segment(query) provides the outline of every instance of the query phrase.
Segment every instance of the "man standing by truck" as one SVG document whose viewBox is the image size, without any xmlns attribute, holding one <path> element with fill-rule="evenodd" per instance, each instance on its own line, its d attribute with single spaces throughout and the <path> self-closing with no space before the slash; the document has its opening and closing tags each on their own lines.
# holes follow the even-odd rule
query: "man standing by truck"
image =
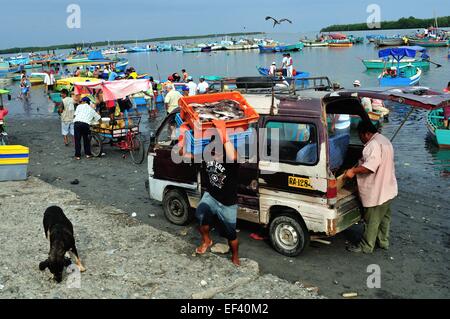
<svg viewBox="0 0 450 319">
<path fill-rule="evenodd" d="M 238 173 L 237 152 L 230 140 L 226 131 L 225 122 L 213 120 L 214 124 L 218 131 L 218 136 L 221 140 L 220 143 L 215 142 L 216 146 L 223 144 L 223 150 L 216 150 L 211 159 L 204 158 L 201 171 L 202 183 L 205 183 L 206 190 L 196 210 L 196 216 L 199 222 L 199 229 L 202 239 L 201 245 L 196 250 L 197 255 L 206 253 L 207 249 L 212 246 L 213 242 L 210 236 L 210 231 L 211 227 L 216 226 L 222 236 L 227 238 L 232 254 L 231 260 L 236 266 L 240 265 L 240 261 L 238 255 L 238 242 L 236 230 L 237 214 L 237 199 Z"/>
<path fill-rule="evenodd" d="M 372 253 L 376 244 L 383 249 L 388 249 L 389 245 L 389 233 L 391 218 L 391 203 L 398 193 L 397 183 L 395 175 L 394 152 L 391 142 L 384 136 L 377 132 L 376 128 L 368 122 L 361 122 L 358 127 L 359 136 L 364 145 L 362 156 L 359 166 L 349 169 L 345 174 L 346 177 L 351 179 L 356 175 L 359 193 L 364 209 L 365 230 L 359 245 L 347 247 L 349 251 L 357 253 L 361 252 L 368 253 Z"/>
</svg>

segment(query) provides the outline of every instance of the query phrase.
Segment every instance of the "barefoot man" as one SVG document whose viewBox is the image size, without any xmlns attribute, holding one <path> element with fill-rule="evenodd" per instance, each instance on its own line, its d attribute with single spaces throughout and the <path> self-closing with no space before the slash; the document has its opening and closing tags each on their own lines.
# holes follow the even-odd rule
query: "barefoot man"
<svg viewBox="0 0 450 319">
<path fill-rule="evenodd" d="M 218 136 L 223 144 L 223 150 L 217 151 L 213 154 L 211 159 L 203 159 L 201 174 L 202 180 L 206 189 L 196 211 L 196 216 L 199 222 L 199 230 L 202 240 L 201 244 L 196 250 L 196 254 L 204 254 L 213 243 L 210 234 L 210 230 L 213 225 L 218 229 L 221 235 L 227 239 L 232 253 L 231 261 L 236 265 L 240 265 L 240 261 L 238 255 L 238 241 L 236 231 L 237 209 L 238 166 L 237 159 L 237 153 L 227 134 L 224 121 L 213 120 L 218 132 Z"/>
</svg>

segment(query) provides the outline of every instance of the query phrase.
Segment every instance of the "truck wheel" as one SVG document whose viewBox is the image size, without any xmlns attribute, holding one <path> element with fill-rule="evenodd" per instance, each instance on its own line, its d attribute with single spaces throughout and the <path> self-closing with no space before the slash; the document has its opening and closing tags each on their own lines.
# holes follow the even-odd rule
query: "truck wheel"
<svg viewBox="0 0 450 319">
<path fill-rule="evenodd" d="M 309 243 L 309 234 L 304 222 L 289 214 L 283 214 L 274 218 L 270 224 L 270 241 L 275 250 L 286 256 L 293 257 L 299 255 Z"/>
<path fill-rule="evenodd" d="M 188 200 L 184 192 L 178 189 L 168 190 L 164 196 L 163 201 L 163 207 L 164 213 L 167 219 L 172 223 L 178 225 L 186 225 L 192 220 L 193 214 L 192 214 Z"/>
</svg>

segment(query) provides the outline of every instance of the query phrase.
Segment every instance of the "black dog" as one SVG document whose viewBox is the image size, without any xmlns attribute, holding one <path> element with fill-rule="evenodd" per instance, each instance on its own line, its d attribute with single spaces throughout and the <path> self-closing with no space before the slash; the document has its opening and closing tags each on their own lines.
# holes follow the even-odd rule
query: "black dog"
<svg viewBox="0 0 450 319">
<path fill-rule="evenodd" d="M 60 207 L 56 206 L 51 206 L 46 209 L 43 220 L 44 229 L 46 238 L 50 240 L 50 250 L 48 259 L 39 264 L 39 270 L 44 270 L 48 267 L 50 271 L 54 276 L 54 279 L 58 282 L 62 282 L 62 274 L 64 267 L 70 265 L 70 259 L 64 257 L 67 251 L 75 257 L 76 263 L 81 273 L 85 271 L 85 270 L 79 258 L 75 244 L 75 240 L 73 234 L 73 226 L 69 219 L 65 215 Z"/>
</svg>

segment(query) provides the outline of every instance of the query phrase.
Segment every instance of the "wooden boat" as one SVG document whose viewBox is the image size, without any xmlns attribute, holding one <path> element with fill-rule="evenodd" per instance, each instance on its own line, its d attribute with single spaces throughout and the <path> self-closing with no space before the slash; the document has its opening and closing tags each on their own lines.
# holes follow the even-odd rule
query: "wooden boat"
<svg viewBox="0 0 450 319">
<path fill-rule="evenodd" d="M 194 53 L 201 52 L 201 47 L 192 46 L 190 47 L 185 47 L 187 46 L 183 47 L 183 53 Z"/>
<path fill-rule="evenodd" d="M 298 72 L 298 70 L 296 74 L 294 77 L 295 80 L 297 85 L 300 85 L 305 83 L 307 81 L 303 80 L 309 77 L 310 77 L 310 73 L 306 72 Z M 257 67 L 257 69 L 260 75 L 261 75 L 269 77 L 269 69 L 264 67 Z M 289 83 L 289 78 L 288 81 Z"/>
<path fill-rule="evenodd" d="M 435 139 L 440 148 L 450 148 L 450 129 L 444 127 L 444 112 L 442 108 L 438 108 L 440 109 L 435 109 L 428 112 L 427 117 L 427 127 L 430 132 Z"/>
<path fill-rule="evenodd" d="M 450 45 L 450 40 L 436 40 L 431 38 L 419 39 L 412 38 L 408 38 L 408 43 L 411 45 L 413 45 L 425 47 L 446 47 Z"/>
<path fill-rule="evenodd" d="M 304 47 L 319 48 L 328 47 L 328 43 L 324 41 L 302 41 L 302 42 L 304 45 Z"/>
<path fill-rule="evenodd" d="M 297 43 L 292 45 L 258 45 L 261 54 L 262 53 L 267 53 L 284 52 L 295 51 L 299 51 L 303 49 L 304 45 L 301 41 Z"/>
<path fill-rule="evenodd" d="M 390 59 L 386 61 L 382 59 L 364 59 L 366 60 L 362 60 L 362 62 L 367 69 L 379 69 L 390 68 L 394 66 L 397 66 L 397 62 L 392 59 Z M 429 60 L 424 59 L 406 58 L 405 58 L 400 61 L 400 67 L 405 66 L 410 64 L 416 67 L 423 69 L 429 68 L 430 64 Z"/>
<path fill-rule="evenodd" d="M 380 38 L 375 40 L 375 45 L 379 47 L 388 46 L 400 46 L 405 44 L 405 42 L 403 38 L 393 37 L 391 38 Z"/>
<path fill-rule="evenodd" d="M 350 36 L 349 37 L 348 39 L 354 44 L 360 44 L 364 43 L 364 37 L 360 37 Z"/>
<path fill-rule="evenodd" d="M 210 52 L 212 51 L 212 47 L 210 46 L 203 46 L 205 47 L 201 47 L 201 52 Z"/>
<path fill-rule="evenodd" d="M 398 61 L 391 56 L 384 57 L 383 59 L 373 59 L 361 60 L 367 69 L 381 69 L 395 67 L 401 67 L 409 65 L 425 69 L 430 67 L 430 57 L 428 56 L 426 48 L 418 46 L 402 46 L 392 50 L 407 50 L 411 57 L 405 56 Z M 417 52 L 423 53 L 420 58 L 414 58 Z M 414 55 L 414 57 L 411 56 Z"/>
<path fill-rule="evenodd" d="M 353 43 L 348 40 L 333 40 L 328 43 L 328 46 L 332 48 L 336 48 L 351 47 L 353 46 Z"/>
<path fill-rule="evenodd" d="M 420 80 L 422 72 L 420 68 L 415 67 L 411 65 L 406 66 L 398 67 L 392 67 L 388 70 L 396 72 L 395 75 L 390 75 L 385 71 L 379 75 L 378 79 L 381 86 L 409 86 L 418 84 Z"/>
</svg>

